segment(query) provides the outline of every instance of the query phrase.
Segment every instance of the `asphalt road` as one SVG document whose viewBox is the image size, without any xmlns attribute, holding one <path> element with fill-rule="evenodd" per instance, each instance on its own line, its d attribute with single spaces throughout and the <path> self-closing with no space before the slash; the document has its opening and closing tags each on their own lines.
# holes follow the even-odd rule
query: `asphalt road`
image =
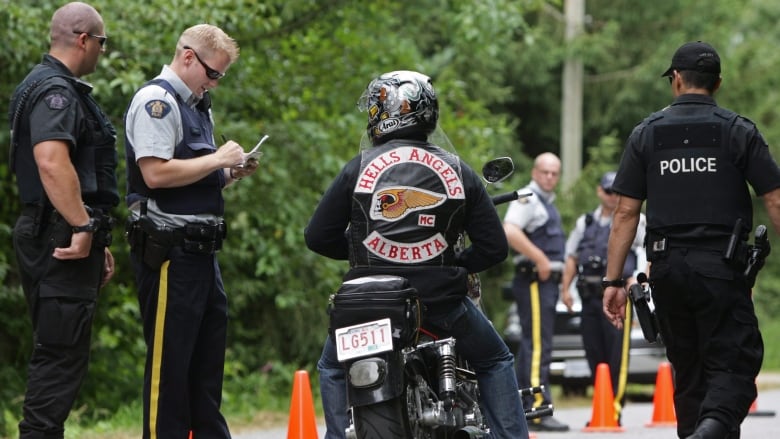
<svg viewBox="0 0 780 439">
<path fill-rule="evenodd" d="M 677 438 L 674 426 L 648 426 L 654 417 L 654 406 L 652 402 L 629 402 L 623 410 L 622 431 L 596 432 L 584 432 L 583 427 L 592 419 L 593 413 L 592 407 L 565 408 L 556 410 L 555 417 L 571 426 L 570 432 L 561 433 L 539 432 L 531 435 L 538 439 L 568 439 L 572 438 L 603 439 L 616 439 L 621 436 L 626 438 L 659 439 Z M 766 390 L 759 390 L 759 395 L 752 411 L 743 423 L 741 438 L 780 437 L 780 389 L 777 375 L 770 378 L 774 386 Z M 287 426 L 264 430 L 251 430 L 233 433 L 233 439 L 278 439 L 287 437 Z M 319 439 L 324 438 L 325 429 L 321 422 L 317 428 Z M 758 382 L 761 389 L 762 376 L 759 376 Z"/>
</svg>

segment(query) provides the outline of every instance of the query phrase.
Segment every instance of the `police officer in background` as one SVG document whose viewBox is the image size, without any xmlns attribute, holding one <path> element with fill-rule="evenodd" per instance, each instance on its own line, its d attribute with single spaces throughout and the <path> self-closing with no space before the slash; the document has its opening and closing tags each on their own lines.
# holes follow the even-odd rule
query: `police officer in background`
<svg viewBox="0 0 780 439">
<path fill-rule="evenodd" d="M 627 312 L 623 330 L 616 329 L 604 315 L 602 303 L 603 293 L 601 282 L 606 270 L 607 254 L 607 244 L 612 222 L 612 217 L 617 201 L 617 195 L 611 190 L 617 172 L 609 171 L 602 175 L 596 190 L 600 203 L 594 212 L 589 212 L 577 218 L 574 228 L 569 235 L 566 244 L 566 259 L 561 288 L 561 300 L 572 312 L 573 298 L 569 288 L 576 277 L 577 292 L 581 300 L 581 334 L 589 367 L 594 378 L 599 364 L 606 363 L 609 367 L 614 398 L 616 421 L 620 420 L 622 409 L 625 402 L 625 391 L 629 360 L 630 329 L 631 312 Z M 634 274 L 637 269 L 643 271 L 646 264 L 642 248 L 645 234 L 645 221 L 644 214 L 640 214 L 640 222 L 622 273 L 627 285 L 633 283 Z"/>
<path fill-rule="evenodd" d="M 515 298 L 522 332 L 516 359 L 518 380 L 521 388 L 544 385 L 545 392 L 525 397 L 524 406 L 528 408 L 552 404 L 549 380 L 549 371 L 552 358 L 552 344 L 555 316 L 555 309 L 559 296 L 559 286 L 564 263 L 565 234 L 563 230 L 560 215 L 554 204 L 556 187 L 560 177 L 561 161 L 555 154 L 547 152 L 536 157 L 531 176 L 533 181 L 521 191 L 526 192 L 531 191 L 535 196 L 518 199 L 510 204 L 505 215 L 503 226 L 509 245 L 517 254 L 514 259 L 516 271 L 512 284 L 512 291 Z M 529 422 L 529 429 L 533 431 L 567 431 L 570 427 L 549 415 Z"/>
<path fill-rule="evenodd" d="M 225 236 L 223 188 L 256 171 L 257 161 L 244 162 L 245 155 L 242 147 L 232 140 L 216 147 L 208 90 L 215 88 L 240 53 L 236 42 L 216 26 L 200 24 L 187 29 L 180 35 L 171 64 L 164 66 L 160 74 L 137 91 L 125 114 L 128 187 L 127 202 L 131 212 L 128 233 L 147 350 L 143 395 L 143 437 L 184 438 L 192 430 L 194 437 L 229 438 L 230 434 L 220 410 L 227 327 L 227 300 L 216 255 Z"/>
<path fill-rule="evenodd" d="M 751 283 L 744 274 L 746 266 L 745 242 L 753 227 L 752 204 L 747 182 L 763 200 L 776 232 L 780 232 L 780 171 L 759 131 L 751 121 L 717 105 L 712 96 L 721 84 L 719 55 L 713 47 L 703 41 L 683 44 L 675 53 L 670 66 L 663 76 L 668 77 L 675 98 L 671 105 L 649 116 L 634 129 L 628 140 L 613 188 L 619 195 L 609 242 L 603 306 L 607 316 L 618 328 L 623 324 L 626 300 L 622 270 L 636 233 L 641 205 L 647 199 L 647 257 L 651 264 L 650 279 L 655 308 L 668 357 L 676 372 L 674 397 L 679 438 L 738 438 L 741 424 L 757 395 L 755 380 L 763 360 L 763 343 L 751 299 Z M 737 246 L 730 246 L 732 232 Z"/>
<path fill-rule="evenodd" d="M 115 148 L 116 132 L 91 95 L 92 86 L 79 78 L 94 72 L 106 40 L 104 23 L 99 13 L 89 4 L 75 2 L 64 5 L 53 14 L 50 26 L 50 50 L 16 89 L 11 100 L 9 115 L 12 133 L 11 164 L 23 207 L 13 231 L 13 240 L 23 288 L 32 322 L 34 342 L 28 369 L 28 377 L 19 438 L 63 438 L 64 424 L 87 372 L 92 324 L 98 291 L 114 274 L 114 260 L 109 248 L 112 222 L 107 212 L 119 203 L 116 174 L 117 156 Z"/>
<path fill-rule="evenodd" d="M 483 407 L 492 435 L 503 438 L 528 438 L 528 430 L 517 387 L 512 354 L 489 321 L 467 296 L 467 276 L 498 264 L 506 258 L 508 249 L 495 208 L 478 175 L 456 155 L 427 140 L 437 127 L 439 102 L 429 77 L 414 71 L 395 71 L 381 75 L 370 82 L 358 103 L 361 110 L 368 112 L 367 132 L 371 145 L 347 163 L 323 196 L 305 230 L 306 243 L 311 250 L 334 259 L 350 260 L 350 268 L 344 280 L 379 274 L 391 274 L 407 278 L 426 307 L 423 326 L 442 337 L 452 336 L 457 340 L 458 352 L 475 368 Z M 328 336 L 318 366 L 328 439 L 344 438 L 348 420 L 345 370 L 338 361 L 334 340 Z M 381 251 L 380 246 L 390 247 L 395 241 L 414 248 L 421 257 L 413 259 Z M 461 253 L 454 252 L 458 236 L 465 230 L 472 244 Z M 433 218 L 433 223 L 421 223 L 420 218 Z"/>
</svg>

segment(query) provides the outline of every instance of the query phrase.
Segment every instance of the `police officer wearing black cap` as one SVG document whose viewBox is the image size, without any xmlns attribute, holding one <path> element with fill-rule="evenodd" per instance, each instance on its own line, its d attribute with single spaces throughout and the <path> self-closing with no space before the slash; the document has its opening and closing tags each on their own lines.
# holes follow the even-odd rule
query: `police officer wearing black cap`
<svg viewBox="0 0 780 439">
<path fill-rule="evenodd" d="M 675 372 L 674 397 L 679 438 L 738 438 L 741 424 L 757 395 L 755 380 L 763 360 L 763 343 L 751 298 L 752 283 L 745 274 L 747 239 L 753 226 L 752 203 L 747 182 L 763 200 L 776 232 L 780 230 L 780 171 L 763 137 L 751 121 L 716 104 L 713 95 L 721 84 L 719 55 L 713 47 L 703 41 L 683 44 L 674 54 L 671 65 L 663 75 L 669 79 L 675 99 L 671 105 L 649 116 L 634 129 L 628 140 L 613 188 L 619 195 L 609 242 L 607 271 L 604 280 L 604 311 L 617 327 L 621 325 L 625 314 L 626 294 L 621 277 L 622 268 L 635 234 L 642 202 L 647 199 L 647 258 L 651 262 L 650 282 L 661 334 Z"/>
<path fill-rule="evenodd" d="M 626 388 L 629 360 L 630 327 L 631 313 L 627 313 L 623 330 L 616 329 L 602 312 L 603 290 L 600 283 L 606 271 L 608 237 L 611 229 L 612 217 L 617 201 L 617 194 L 611 189 L 617 172 L 610 171 L 603 174 L 596 189 L 596 194 L 600 202 L 596 209 L 577 218 L 574 229 L 570 233 L 566 242 L 566 258 L 561 287 L 561 300 L 571 313 L 573 307 L 574 299 L 570 291 L 571 284 L 576 280 L 576 285 L 581 304 L 581 334 L 588 364 L 594 378 L 598 364 L 605 363 L 609 366 L 615 403 L 615 416 L 617 421 L 621 419 L 622 408 L 625 404 Z M 642 248 L 646 226 L 644 214 L 640 214 L 640 223 L 622 272 L 622 277 L 627 279 L 626 285 L 633 283 L 634 274 L 637 269 L 644 271 L 646 263 Z"/>
</svg>

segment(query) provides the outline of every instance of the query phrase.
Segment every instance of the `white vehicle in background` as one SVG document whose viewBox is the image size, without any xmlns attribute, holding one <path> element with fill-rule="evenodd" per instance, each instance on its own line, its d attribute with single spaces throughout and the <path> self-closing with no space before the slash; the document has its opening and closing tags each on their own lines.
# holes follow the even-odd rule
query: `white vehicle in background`
<svg viewBox="0 0 780 439">
<path fill-rule="evenodd" d="M 562 385 L 564 395 L 584 395 L 593 382 L 592 374 L 587 361 L 580 329 L 581 321 L 581 304 L 576 288 L 572 288 L 573 304 L 573 311 L 570 313 L 562 302 L 557 302 L 553 341 L 552 362 L 550 368 L 550 384 Z M 628 374 L 627 379 L 628 384 L 654 384 L 660 363 L 666 361 L 665 348 L 662 343 L 650 343 L 646 341 L 635 315 L 632 321 Z M 512 302 L 507 311 L 507 321 L 503 334 L 505 341 L 512 352 L 516 353 L 521 334 L 521 329 L 516 311 L 516 303 Z"/>
</svg>

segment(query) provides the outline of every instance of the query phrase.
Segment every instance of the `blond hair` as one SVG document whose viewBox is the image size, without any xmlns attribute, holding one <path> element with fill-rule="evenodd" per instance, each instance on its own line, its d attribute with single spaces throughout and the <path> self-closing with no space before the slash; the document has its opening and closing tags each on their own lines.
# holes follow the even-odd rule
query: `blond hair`
<svg viewBox="0 0 780 439">
<path fill-rule="evenodd" d="M 226 34 L 223 30 L 216 26 L 208 24 L 198 24 L 187 29 L 181 34 L 177 43 L 176 52 L 176 57 L 180 54 L 184 46 L 188 46 L 206 54 L 205 56 L 213 55 L 218 52 L 227 54 L 231 64 L 237 60 L 239 55 L 239 48 L 235 40 Z"/>
</svg>

